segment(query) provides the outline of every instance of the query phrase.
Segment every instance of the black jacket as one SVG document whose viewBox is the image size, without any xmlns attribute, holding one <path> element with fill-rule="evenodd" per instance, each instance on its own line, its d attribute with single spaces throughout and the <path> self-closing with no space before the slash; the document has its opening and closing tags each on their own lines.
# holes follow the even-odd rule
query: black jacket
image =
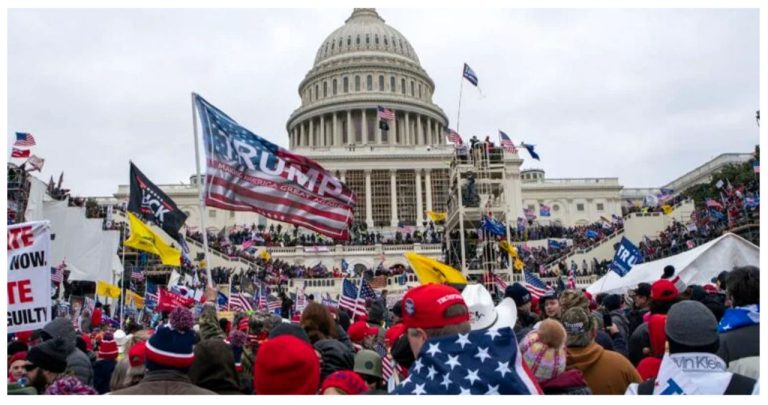
<svg viewBox="0 0 768 405">
<path fill-rule="evenodd" d="M 343 370 L 354 370 L 354 353 L 345 344 L 337 340 L 331 339 L 323 339 L 318 341 L 314 344 L 314 348 L 320 352 L 322 360 L 321 371 L 321 376 L 320 380 L 323 381 L 329 375 L 336 371 Z"/>
</svg>

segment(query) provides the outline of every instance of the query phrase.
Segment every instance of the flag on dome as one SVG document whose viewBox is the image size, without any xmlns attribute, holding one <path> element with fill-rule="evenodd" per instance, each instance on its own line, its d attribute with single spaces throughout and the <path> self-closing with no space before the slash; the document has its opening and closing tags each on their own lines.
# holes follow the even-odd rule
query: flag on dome
<svg viewBox="0 0 768 405">
<path fill-rule="evenodd" d="M 380 106 L 378 106 L 377 109 L 378 113 L 378 117 L 380 120 L 389 121 L 395 120 L 395 114 L 393 110 Z"/>
<path fill-rule="evenodd" d="M 465 63 L 464 66 L 463 73 L 463 77 L 465 78 L 471 83 L 475 86 L 478 86 L 478 80 L 477 76 L 474 71 L 470 68 L 468 64 Z"/>
<path fill-rule="evenodd" d="M 308 158 L 293 153 L 253 133 L 195 93 L 194 97 L 202 128 L 207 160 L 207 169 L 204 188 L 205 202 L 207 206 L 233 211 L 249 211 L 258 213 L 270 219 L 301 226 L 337 240 L 349 239 L 349 228 L 354 217 L 355 195 L 349 188 L 316 162 Z"/>
<path fill-rule="evenodd" d="M 515 153 L 515 155 L 518 151 L 513 142 L 506 133 L 500 130 L 499 129 L 500 139 L 500 143 L 502 147 L 506 152 L 511 153 Z"/>
<path fill-rule="evenodd" d="M 457 145 L 462 145 L 463 141 L 460 135 L 455 131 L 451 129 L 448 129 L 448 132 L 446 136 L 448 141 L 449 141 Z"/>
<path fill-rule="evenodd" d="M 13 146 L 30 147 L 36 145 L 36 141 L 32 134 L 20 132 L 15 132 L 16 140 Z"/>
</svg>

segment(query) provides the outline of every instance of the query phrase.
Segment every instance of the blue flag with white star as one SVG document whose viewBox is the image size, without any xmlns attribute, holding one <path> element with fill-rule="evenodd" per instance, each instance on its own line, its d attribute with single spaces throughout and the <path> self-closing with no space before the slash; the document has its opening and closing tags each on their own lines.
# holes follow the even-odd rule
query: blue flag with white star
<svg viewBox="0 0 768 405">
<path fill-rule="evenodd" d="M 507 327 L 496 330 L 479 330 L 464 334 L 454 335 L 431 339 L 425 342 L 417 359 L 409 370 L 409 376 L 398 385 L 393 393 L 399 395 L 486 395 L 490 394 L 501 395 L 539 394 L 535 384 L 528 372 L 524 369 L 515 336 L 511 328 Z"/>
</svg>

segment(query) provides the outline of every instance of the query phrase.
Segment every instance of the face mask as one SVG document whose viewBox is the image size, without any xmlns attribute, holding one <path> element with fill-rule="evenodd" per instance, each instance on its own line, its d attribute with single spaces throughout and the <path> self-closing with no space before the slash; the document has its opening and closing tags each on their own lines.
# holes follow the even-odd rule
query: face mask
<svg viewBox="0 0 768 405">
<path fill-rule="evenodd" d="M 396 340 L 391 349 L 391 353 L 395 361 L 404 368 L 409 369 L 415 361 L 414 355 L 409 343 L 406 335 L 405 334 Z"/>
</svg>

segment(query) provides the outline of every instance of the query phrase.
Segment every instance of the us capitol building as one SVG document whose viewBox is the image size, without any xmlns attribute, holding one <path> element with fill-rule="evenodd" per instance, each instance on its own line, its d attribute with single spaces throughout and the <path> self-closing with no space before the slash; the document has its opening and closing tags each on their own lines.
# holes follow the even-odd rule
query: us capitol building
<svg viewBox="0 0 768 405">
<path fill-rule="evenodd" d="M 444 111 L 432 101 L 436 85 L 421 65 L 416 52 L 405 36 L 391 26 L 373 9 L 360 8 L 354 10 L 343 26 L 335 30 L 320 44 L 313 65 L 299 85 L 300 106 L 290 114 L 286 126 L 291 151 L 315 160 L 349 186 L 358 197 L 354 223 L 391 235 L 399 225 L 423 228 L 427 211 L 450 212 L 450 198 L 456 187 L 451 185 L 451 170 L 455 168 L 455 150 L 453 144 L 447 144 L 445 134 L 450 123 Z M 505 152 L 499 163 L 503 185 L 501 193 L 503 217 L 510 221 L 523 216 L 523 209 L 532 208 L 537 216 L 542 203 L 551 207 L 551 217 L 538 218 L 539 224 L 555 223 L 567 226 L 587 224 L 615 214 L 621 216 L 621 203 L 627 199 L 635 201 L 659 189 L 624 189 L 617 178 L 547 179 L 543 170 L 535 169 L 521 171 L 522 157 Z M 189 216 L 186 224 L 196 227 L 200 222 L 197 183 L 195 175 L 187 185 L 159 185 Z M 210 230 L 217 231 L 225 226 L 258 224 L 267 225 L 271 222 L 254 213 L 234 212 L 208 208 L 207 224 Z M 738 154 L 726 154 L 673 181 L 676 191 L 708 179 L 709 174 L 727 162 L 749 158 Z M 373 250 L 350 260 L 350 252 L 338 251 L 324 260 L 326 265 L 339 267 L 341 258 L 368 266 L 374 265 L 382 252 Z M 304 263 L 304 257 L 294 248 L 269 249 L 278 258 Z M 393 110 L 396 119 L 389 122 L 389 130 L 380 130 L 377 114 L 378 105 Z M 400 251 L 387 256 L 386 266 L 405 262 Z M 439 259 L 443 256 L 438 246 L 430 248 L 421 247 L 424 253 Z M 120 185 L 114 197 L 125 202 L 129 185 Z M 317 262 L 317 253 L 307 253 L 307 262 Z M 462 134 L 466 142 L 473 134 Z"/>
</svg>

